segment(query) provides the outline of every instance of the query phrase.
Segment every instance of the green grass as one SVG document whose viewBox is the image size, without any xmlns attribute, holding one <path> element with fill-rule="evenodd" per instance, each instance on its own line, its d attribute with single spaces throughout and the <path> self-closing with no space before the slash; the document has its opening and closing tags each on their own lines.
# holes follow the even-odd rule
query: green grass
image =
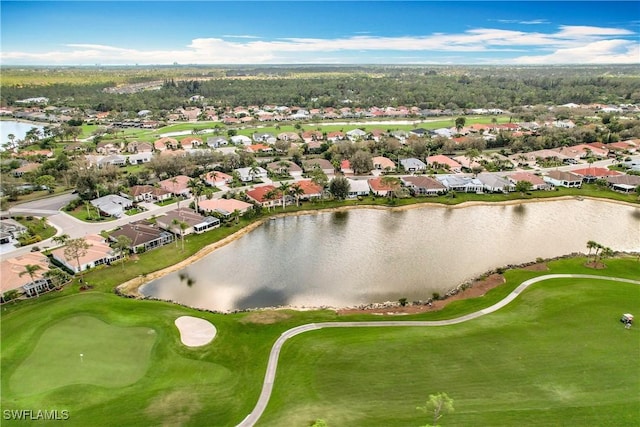
<svg viewBox="0 0 640 427">
<path fill-rule="evenodd" d="M 593 280 L 555 280 L 536 284 L 503 310 L 465 324 L 435 328 L 321 330 L 299 336 L 285 345 L 273 396 L 261 425 L 305 425 L 317 418 L 326 419 L 330 425 L 423 425 L 429 420 L 415 409 L 431 394 L 444 390 L 455 400 L 456 412 L 442 419 L 442 425 L 634 425 L 639 408 L 640 367 L 637 363 L 640 329 L 625 330 L 617 319 L 623 312 L 640 312 L 640 286 Z M 1 409 L 69 409 L 70 418 L 65 424 L 81 426 L 188 425 L 224 426 L 237 424 L 251 411 L 261 389 L 268 353 L 279 334 L 292 327 L 310 322 L 383 319 L 372 315 L 339 316 L 329 311 L 281 312 L 281 320 L 271 324 L 251 323 L 249 313 L 223 315 L 199 311 L 159 301 L 142 301 L 117 297 L 107 288 L 96 287 L 94 291 L 77 293 L 73 288 L 2 307 Z M 584 267 L 584 257 L 552 261 L 548 272 L 517 270 L 505 272 L 507 282 L 478 299 L 455 301 L 441 311 L 402 318 L 427 320 L 456 317 L 493 304 L 526 279 L 548 273 L 582 273 L 640 278 L 640 265 L 635 258 L 607 260 L 607 269 L 594 270 Z M 95 364 L 97 371 L 83 384 L 61 383 L 55 388 L 36 387 L 35 375 L 26 371 L 36 355 L 46 365 L 46 354 L 41 351 L 48 342 L 50 354 L 46 375 L 57 379 L 81 374 L 69 372 L 69 362 L 57 361 L 67 353 L 71 362 L 78 361 L 79 345 L 114 346 L 102 351 L 112 355 L 136 333 L 153 329 L 154 344 L 146 363 L 139 354 L 111 359 L 111 364 Z M 188 349 L 181 344 L 173 321 L 181 315 L 194 315 L 211 321 L 219 331 L 214 342 L 202 348 Z M 144 376 L 131 384 L 108 387 L 100 383 L 110 368 L 132 357 L 138 369 L 148 362 Z M 118 266 L 103 269 L 114 276 L 121 271 Z M 20 380 L 31 376 L 30 385 L 20 389 Z M 22 423 L 3 420 L 3 427 Z"/>
<path fill-rule="evenodd" d="M 82 221 L 89 222 L 105 222 L 112 221 L 116 218 L 101 216 L 97 208 L 92 205 L 88 204 L 89 205 L 81 205 L 77 207 L 71 211 L 64 211 L 68 214 Z"/>
<path fill-rule="evenodd" d="M 21 395 L 48 392 L 60 387 L 71 385 L 86 384 L 114 388 L 120 388 L 136 382 L 144 375 L 149 364 L 149 356 L 155 340 L 155 330 L 148 328 L 124 328 L 111 325 L 87 315 L 68 318 L 52 325 L 46 329 L 38 341 L 33 351 L 18 367 L 10 379 L 9 386 L 16 394 Z"/>
<path fill-rule="evenodd" d="M 456 412 L 442 419 L 442 425 L 627 425 L 636 421 L 640 403 L 640 366 L 637 362 L 639 338 L 638 330 L 625 331 L 618 319 L 623 312 L 640 308 L 640 290 L 639 286 L 587 280 L 554 280 L 524 293 L 520 299 L 499 312 L 475 321 L 450 327 L 352 331 L 346 330 L 316 331 L 296 338 L 284 351 L 272 403 L 260 425 L 303 425 L 313 419 L 322 418 L 330 425 L 366 426 L 371 425 L 415 426 L 430 421 L 415 407 L 424 404 L 429 394 L 445 392 L 454 399 Z"/>
</svg>

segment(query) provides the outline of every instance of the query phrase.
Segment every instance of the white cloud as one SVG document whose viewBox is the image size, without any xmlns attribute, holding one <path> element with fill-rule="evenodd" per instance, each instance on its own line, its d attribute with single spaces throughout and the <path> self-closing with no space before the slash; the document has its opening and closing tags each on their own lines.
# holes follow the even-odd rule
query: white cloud
<svg viewBox="0 0 640 427">
<path fill-rule="evenodd" d="M 509 63 L 536 65 L 581 63 L 582 64 L 636 64 L 640 62 L 640 46 L 636 42 L 624 40 L 603 40 L 593 42 L 583 46 L 573 48 L 559 49 L 549 55 L 523 56 L 508 60 Z"/>
<path fill-rule="evenodd" d="M 548 21 L 544 19 L 526 20 L 514 20 L 502 19 L 498 19 L 494 21 L 496 21 L 502 23 L 514 24 L 527 25 L 535 25 L 546 24 L 550 23 Z"/>
<path fill-rule="evenodd" d="M 311 38 L 287 38 L 267 40 L 251 35 L 229 35 L 218 38 L 195 38 L 182 50 L 144 50 L 97 44 L 72 43 L 57 51 L 33 53 L 1 51 L 0 58 L 3 64 L 164 64 L 176 62 L 183 64 L 241 64 L 318 62 L 320 57 L 340 61 L 363 62 L 388 55 L 390 60 L 402 61 L 402 58 L 420 58 L 420 54 L 431 54 L 422 58 L 423 62 L 443 53 L 454 53 L 464 61 L 472 53 L 484 63 L 504 62 L 505 55 L 515 51 L 528 51 L 529 55 L 507 60 L 512 63 L 592 63 L 613 62 L 640 63 L 637 41 L 623 39 L 635 33 L 625 29 L 587 26 L 560 26 L 556 33 L 549 33 L 487 28 L 478 28 L 455 34 L 436 33 L 422 36 L 382 37 L 363 34 L 333 39 Z M 397 53 L 392 57 L 389 52 Z"/>
</svg>

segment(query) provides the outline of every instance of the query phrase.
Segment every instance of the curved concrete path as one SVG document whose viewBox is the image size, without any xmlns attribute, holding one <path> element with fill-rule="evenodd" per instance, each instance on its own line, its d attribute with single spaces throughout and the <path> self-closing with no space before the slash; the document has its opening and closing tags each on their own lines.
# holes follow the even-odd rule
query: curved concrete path
<svg viewBox="0 0 640 427">
<path fill-rule="evenodd" d="M 302 325 L 285 331 L 274 344 L 270 353 L 262 390 L 257 403 L 253 410 L 237 427 L 247 427 L 254 426 L 265 410 L 271 395 L 275 379 L 277 365 L 281 349 L 287 340 L 300 334 L 310 331 L 325 328 L 374 327 L 416 327 L 425 326 L 430 327 L 451 325 L 465 322 L 494 312 L 507 305 L 519 296 L 525 289 L 534 284 L 541 281 L 560 278 L 580 278 L 597 279 L 630 283 L 640 285 L 640 281 L 629 279 L 601 276 L 580 274 L 551 274 L 533 278 L 525 281 L 521 284 L 502 300 L 487 308 L 462 316 L 453 319 L 433 321 L 373 321 L 351 322 L 325 322 Z"/>
</svg>

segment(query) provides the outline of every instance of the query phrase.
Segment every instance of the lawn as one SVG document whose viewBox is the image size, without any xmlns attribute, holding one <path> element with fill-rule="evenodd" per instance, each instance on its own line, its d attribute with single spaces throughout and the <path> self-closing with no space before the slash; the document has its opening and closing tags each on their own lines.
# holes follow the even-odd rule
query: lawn
<svg viewBox="0 0 640 427">
<path fill-rule="evenodd" d="M 65 319 L 52 325 L 46 329 L 38 341 L 33 351 L 19 366 L 10 380 L 9 386 L 18 395 L 48 392 L 64 386 L 82 384 L 86 384 L 112 388 L 123 387 L 136 382 L 144 375 L 149 364 L 149 357 L 155 338 L 155 330 L 148 328 L 126 328 L 110 325 L 91 316 L 80 315 Z"/>
<path fill-rule="evenodd" d="M 261 423 L 265 425 L 305 425 L 317 418 L 327 419 L 329 425 L 423 425 L 429 420 L 414 408 L 423 404 L 429 394 L 444 391 L 454 399 L 456 412 L 442 419 L 442 425 L 632 425 L 640 407 L 640 367 L 637 363 L 640 333 L 637 327 L 625 331 L 618 319 L 623 312 L 640 312 L 640 286 L 593 280 L 554 280 L 536 284 L 506 308 L 480 319 L 450 327 L 391 329 L 368 328 L 314 331 L 293 339 L 285 345 L 272 399 Z M 268 352 L 281 332 L 301 324 L 326 321 L 383 320 L 379 315 L 339 316 L 329 311 L 215 314 L 161 302 L 120 298 L 106 289 L 99 291 L 50 293 L 43 298 L 2 306 L 1 409 L 68 409 L 68 425 L 86 426 L 137 425 L 236 425 L 251 411 L 261 390 Z M 505 273 L 508 282 L 478 299 L 455 301 L 441 311 L 402 318 L 426 320 L 455 317 L 491 305 L 528 278 L 551 273 L 582 273 L 640 278 L 640 263 L 634 258 L 607 260 L 606 270 L 585 269 L 583 257 L 550 262 L 550 271 L 513 270 Z M 173 321 L 184 314 L 211 320 L 219 332 L 214 341 L 201 349 L 184 348 Z M 112 363 L 94 363 L 95 372 L 86 378 L 70 370 L 86 346 L 105 352 L 101 358 Z M 121 383 L 123 375 L 108 371 L 122 363 L 132 374 L 128 386 Z M 126 343 L 144 347 L 135 354 L 125 354 Z M 46 378 L 36 379 L 38 369 L 47 369 Z M 43 349 L 49 345 L 49 364 Z M 21 425 L 5 419 L 2 425 Z M 146 349 L 150 339 L 153 345 L 149 354 Z M 119 272 L 119 266 L 103 271 Z"/>
<path fill-rule="evenodd" d="M 497 313 L 468 323 L 446 327 L 379 330 L 370 328 L 356 331 L 339 329 L 316 331 L 294 338 L 283 353 L 272 401 L 259 425 L 306 425 L 314 419 L 323 419 L 331 426 L 363 426 L 378 425 L 413 426 L 428 423 L 430 419 L 415 409 L 425 402 L 430 394 L 445 392 L 454 399 L 455 412 L 441 419 L 442 425 L 581 425 L 633 425 L 640 410 L 640 366 L 637 362 L 640 337 L 639 330 L 625 330 L 618 320 L 623 311 L 637 312 L 640 307 L 640 287 L 604 281 L 564 279 L 551 281 L 525 292 L 521 298 Z"/>
</svg>

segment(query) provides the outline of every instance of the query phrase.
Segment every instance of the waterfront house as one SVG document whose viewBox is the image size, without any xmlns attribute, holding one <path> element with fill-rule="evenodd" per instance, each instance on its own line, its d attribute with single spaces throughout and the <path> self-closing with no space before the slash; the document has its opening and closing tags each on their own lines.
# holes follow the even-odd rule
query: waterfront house
<svg viewBox="0 0 640 427">
<path fill-rule="evenodd" d="M 516 184 L 520 181 L 526 181 L 532 183 L 532 190 L 551 190 L 552 188 L 551 184 L 547 183 L 540 177 L 534 174 L 527 172 L 517 172 L 508 176 L 508 178 L 512 183 Z"/>
<path fill-rule="evenodd" d="M 236 210 L 241 214 L 243 214 L 252 208 L 254 204 L 235 199 L 227 199 L 221 198 L 219 199 L 207 199 L 200 201 L 198 205 L 199 209 L 205 213 L 210 214 L 215 212 L 228 218 Z"/>
<path fill-rule="evenodd" d="M 437 175 L 436 179 L 440 182 L 449 190 L 459 192 L 470 192 L 479 193 L 483 192 L 484 188 L 484 184 L 477 178 L 467 176 L 457 175 Z"/>
<path fill-rule="evenodd" d="M 68 258 L 65 254 L 65 247 L 56 248 L 51 251 L 52 258 L 63 265 L 69 270 L 75 273 L 101 265 L 109 264 L 122 256 L 111 248 L 106 242 L 104 238 L 98 235 L 89 234 L 84 238 L 89 245 L 89 247 L 85 254 L 79 258 L 79 268 L 78 261 L 74 258 Z"/>
<path fill-rule="evenodd" d="M 367 180 L 363 180 L 357 179 L 347 178 L 349 185 L 349 189 L 348 198 L 364 197 L 370 195 L 371 189 Z"/>
<path fill-rule="evenodd" d="M 127 236 L 131 241 L 129 248 L 130 252 L 138 253 L 146 251 L 168 244 L 173 240 L 174 236 L 170 233 L 161 229 L 155 225 L 143 220 L 124 225 L 110 234 L 109 239 L 115 243 L 120 236 Z"/>
<path fill-rule="evenodd" d="M 543 176 L 543 180 L 547 182 L 556 187 L 579 188 L 581 187 L 583 179 L 582 177 L 574 173 L 570 172 L 557 170 L 553 170 L 548 172 L 547 174 Z"/>
<path fill-rule="evenodd" d="M 166 214 L 157 218 L 156 222 L 159 227 L 178 235 L 187 235 L 195 233 L 198 234 L 217 227 L 221 224 L 219 219 L 211 216 L 204 216 L 189 208 L 179 208 L 167 212 Z M 181 223 L 185 225 L 184 230 L 181 226 Z"/>
<path fill-rule="evenodd" d="M 403 185 L 413 190 L 416 195 L 439 195 L 447 192 L 447 188 L 439 181 L 429 176 L 407 176 L 401 178 Z"/>
<path fill-rule="evenodd" d="M 476 178 L 483 184 L 483 188 L 485 192 L 494 193 L 501 192 L 506 193 L 514 190 L 514 185 L 508 179 L 492 173 L 480 173 Z"/>
<path fill-rule="evenodd" d="M 0 292 L 3 296 L 6 292 L 14 290 L 24 293 L 29 296 L 36 296 L 41 292 L 46 291 L 50 282 L 46 275 L 49 270 L 49 260 L 46 256 L 39 252 L 29 252 L 22 255 L 5 259 L 0 262 Z M 33 279 L 26 272 L 27 265 L 36 266 L 40 268 L 33 272 Z"/>
</svg>

